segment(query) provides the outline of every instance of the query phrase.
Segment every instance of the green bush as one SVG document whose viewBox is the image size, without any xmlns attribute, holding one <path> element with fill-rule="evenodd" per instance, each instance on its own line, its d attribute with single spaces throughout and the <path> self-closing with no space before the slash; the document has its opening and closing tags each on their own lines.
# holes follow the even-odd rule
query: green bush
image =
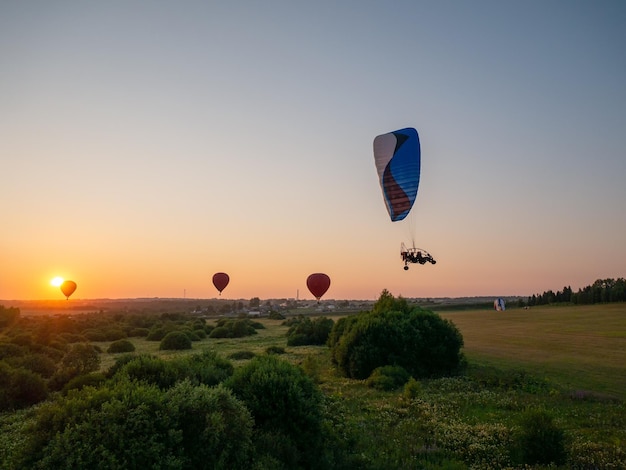
<svg viewBox="0 0 626 470">
<path fill-rule="evenodd" d="M 83 332 L 83 336 L 89 341 L 94 342 L 100 342 L 107 341 L 106 333 L 104 331 L 97 329 L 88 329 Z M 65 333 L 63 335 L 59 335 L 64 341 L 69 342 L 77 342 L 73 339 L 77 336 L 75 335 L 66 336 L 69 334 Z M 69 338 L 72 341 L 68 341 Z"/>
<path fill-rule="evenodd" d="M 14 369 L 0 361 L 0 411 L 4 411 L 28 407 L 46 399 L 48 395 L 46 384 L 42 377 L 28 370 L 20 368 Z"/>
<path fill-rule="evenodd" d="M 409 373 L 401 366 L 383 366 L 375 369 L 365 382 L 368 386 L 376 389 L 389 391 L 397 389 L 403 386 L 411 377 Z"/>
<path fill-rule="evenodd" d="M 30 354 L 10 359 L 10 363 L 17 368 L 23 368 L 31 371 L 39 375 L 44 378 L 49 378 L 56 372 L 56 364 L 52 359 L 42 354 L 36 353 Z"/>
<path fill-rule="evenodd" d="M 183 382 L 168 391 L 162 391 L 153 386 L 122 381 L 100 389 L 87 388 L 47 404 L 37 411 L 36 418 L 27 435 L 27 441 L 16 461 L 9 463 L 9 468 L 106 468 L 114 469 L 135 468 L 184 469 L 199 468 L 249 468 L 252 462 L 252 419 L 243 404 L 222 387 L 193 386 L 188 382 Z"/>
<path fill-rule="evenodd" d="M 180 378 L 178 372 L 175 368 L 172 361 L 168 361 L 149 355 L 141 355 L 134 357 L 130 356 L 124 356 L 109 370 L 108 375 L 120 378 L 126 378 L 130 381 L 138 381 L 157 386 L 161 389 L 166 389 L 172 387 Z"/>
<path fill-rule="evenodd" d="M 65 354 L 61 359 L 59 366 L 54 374 L 48 381 L 48 389 L 55 391 L 59 391 L 73 378 L 99 370 L 101 359 L 96 348 L 88 343 L 77 343 L 71 345 Z"/>
<path fill-rule="evenodd" d="M 233 374 L 234 368 L 231 362 L 217 354 L 215 351 L 208 350 L 197 354 L 188 355 L 170 361 L 172 367 L 176 372 L 179 381 L 187 379 L 194 385 L 205 384 L 203 385 L 213 386 L 222 382 Z"/>
<path fill-rule="evenodd" d="M 150 331 L 148 328 L 136 327 L 135 328 L 131 328 L 127 333 L 128 337 L 147 337 Z"/>
<path fill-rule="evenodd" d="M 261 454 L 283 462 L 284 468 L 309 467 L 325 468 L 321 460 L 322 450 L 322 394 L 310 378 L 305 375 L 301 369 L 273 355 L 256 356 L 248 363 L 237 369 L 231 378 L 226 381 L 225 385 L 232 389 L 234 394 L 243 401 L 251 412 L 255 423 L 255 441 L 259 438 L 256 450 Z M 296 449 L 297 462 L 285 462 L 284 447 Z M 268 441 L 267 436 L 273 436 Z"/>
<path fill-rule="evenodd" d="M 287 333 L 288 338 L 287 343 L 289 346 L 312 345 L 321 345 L 326 343 L 334 324 L 334 320 L 324 317 L 320 317 L 312 320 L 308 317 L 300 315 L 286 322 L 290 327 Z"/>
<path fill-rule="evenodd" d="M 230 330 L 226 327 L 222 326 L 217 326 L 209 333 L 209 337 L 212 338 L 229 338 L 231 334 Z"/>
<path fill-rule="evenodd" d="M 207 337 L 207 333 L 205 332 L 204 328 L 198 328 L 193 330 L 193 334 L 200 339 L 204 339 Z"/>
<path fill-rule="evenodd" d="M 243 351 L 237 351 L 232 353 L 228 356 L 230 359 L 237 360 L 246 360 L 251 359 L 257 355 L 254 352 L 245 350 L 241 350 Z"/>
<path fill-rule="evenodd" d="M 12 357 L 17 357 L 22 356 L 27 353 L 28 349 L 22 347 L 16 344 L 5 342 L 0 342 L 0 360 Z"/>
<path fill-rule="evenodd" d="M 525 413 L 521 421 L 521 431 L 519 437 L 519 446 L 521 451 L 523 462 L 527 464 L 552 464 L 561 465 L 565 462 L 566 456 L 564 431 L 557 427 L 552 416 L 544 410 L 532 410 Z"/>
<path fill-rule="evenodd" d="M 150 330 L 146 338 L 147 340 L 152 341 L 160 341 L 170 332 L 176 330 L 176 326 L 170 323 L 164 325 L 160 323 L 153 326 Z"/>
<path fill-rule="evenodd" d="M 306 334 L 300 333 L 293 333 L 287 337 L 287 345 L 290 346 L 294 347 L 298 346 L 302 346 L 310 344 L 309 339 L 309 338 Z"/>
<path fill-rule="evenodd" d="M 108 327 L 103 329 L 103 332 L 107 341 L 114 341 L 126 338 L 127 336 L 126 332 L 121 329 L 122 328 L 116 327 Z"/>
<path fill-rule="evenodd" d="M 337 323 L 331 332 L 328 343 L 331 347 L 331 359 L 348 378 L 365 379 L 378 367 L 389 365 L 401 366 L 415 378 L 440 376 L 457 372 L 463 362 L 461 350 L 463 343 L 462 336 L 453 323 L 432 312 L 416 307 L 409 311 L 383 311 L 376 305 L 372 312 L 366 312 Z M 385 297 L 383 304 L 392 304 L 389 298 Z"/>
<path fill-rule="evenodd" d="M 107 353 L 127 353 L 135 351 L 135 347 L 133 343 L 125 339 L 121 339 L 111 343 L 107 350 Z"/>
<path fill-rule="evenodd" d="M 403 390 L 403 394 L 404 398 L 409 399 L 413 399 L 418 397 L 421 392 L 422 387 L 420 382 L 416 380 L 411 376 L 404 386 Z"/>
<path fill-rule="evenodd" d="M 285 348 L 280 346 L 270 346 L 265 349 L 266 354 L 285 354 Z"/>
<path fill-rule="evenodd" d="M 217 321 L 217 326 L 210 332 L 209 337 L 212 338 L 236 338 L 254 335 L 258 333 L 249 318 L 229 319 L 223 318 Z"/>
<path fill-rule="evenodd" d="M 190 339 L 184 332 L 178 331 L 172 331 L 165 336 L 161 341 L 159 348 L 161 350 L 184 350 L 192 348 L 192 343 Z"/>
<path fill-rule="evenodd" d="M 188 380 L 178 384 L 166 393 L 166 407 L 168 415 L 173 418 L 182 433 L 181 448 L 184 459 L 184 468 L 195 469 L 205 468 L 226 469 L 250 468 L 254 448 L 252 443 L 253 419 L 244 404 L 233 396 L 229 390 L 221 386 L 210 388 L 204 385 L 192 386 Z"/>
<path fill-rule="evenodd" d="M 103 373 L 94 372 L 89 374 L 76 377 L 72 379 L 63 387 L 62 391 L 65 395 L 71 390 L 79 390 L 83 388 L 88 386 L 95 387 L 99 386 L 105 382 L 106 378 Z"/>
</svg>

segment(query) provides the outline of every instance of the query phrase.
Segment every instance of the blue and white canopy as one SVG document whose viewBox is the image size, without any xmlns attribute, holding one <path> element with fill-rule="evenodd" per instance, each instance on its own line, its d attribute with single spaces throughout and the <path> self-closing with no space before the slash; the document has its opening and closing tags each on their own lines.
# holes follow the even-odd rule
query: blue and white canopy
<svg viewBox="0 0 626 470">
<path fill-rule="evenodd" d="M 388 212 L 392 221 L 401 221 L 408 215 L 416 199 L 420 176 L 420 146 L 418 132 L 413 128 L 406 128 L 377 136 L 373 142 L 375 164 L 378 172 L 381 187 Z"/>
</svg>

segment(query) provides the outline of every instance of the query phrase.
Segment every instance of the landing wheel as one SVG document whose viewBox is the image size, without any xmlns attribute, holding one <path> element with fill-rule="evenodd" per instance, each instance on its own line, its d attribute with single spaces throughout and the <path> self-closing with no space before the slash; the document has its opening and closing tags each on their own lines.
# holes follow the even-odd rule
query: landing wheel
<svg viewBox="0 0 626 470">
<path fill-rule="evenodd" d="M 409 268 L 409 267 L 405 265 L 404 268 L 404 270 L 408 270 Z"/>
</svg>

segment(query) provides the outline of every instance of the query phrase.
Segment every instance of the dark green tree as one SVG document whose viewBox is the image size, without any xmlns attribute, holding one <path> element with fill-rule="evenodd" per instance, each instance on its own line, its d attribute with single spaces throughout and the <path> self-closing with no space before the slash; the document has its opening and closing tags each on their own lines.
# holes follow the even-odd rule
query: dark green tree
<svg viewBox="0 0 626 470">
<path fill-rule="evenodd" d="M 414 378 L 437 376 L 455 373 L 463 364 L 463 357 L 460 350 L 463 344 L 463 339 L 459 331 L 453 323 L 432 312 L 416 307 L 409 311 L 402 299 L 397 303 L 384 291 L 381 295 L 381 304 L 376 304 L 372 312 L 365 312 L 349 320 L 337 322 L 334 329 L 341 330 L 341 335 L 337 331 L 331 332 L 329 342 L 332 360 L 346 376 L 358 379 L 365 379 L 378 367 L 390 365 L 404 367 Z M 403 309 L 387 311 L 383 309 L 395 307 Z"/>
<path fill-rule="evenodd" d="M 327 468 L 323 460 L 322 394 L 310 378 L 299 368 L 273 355 L 255 357 L 247 364 L 235 370 L 233 376 L 224 383 L 237 397 L 243 401 L 252 414 L 255 424 L 255 440 L 259 457 L 266 461 L 280 462 L 279 468 Z"/>
<path fill-rule="evenodd" d="M 161 341 L 159 348 L 161 350 L 184 350 L 192 348 L 192 342 L 188 335 L 181 331 L 172 331 L 165 336 Z"/>
</svg>

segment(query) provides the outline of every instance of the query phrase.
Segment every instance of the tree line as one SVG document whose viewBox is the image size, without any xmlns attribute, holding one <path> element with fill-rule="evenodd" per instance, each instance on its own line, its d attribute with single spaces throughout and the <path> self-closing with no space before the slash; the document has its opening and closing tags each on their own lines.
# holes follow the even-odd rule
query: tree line
<svg viewBox="0 0 626 470">
<path fill-rule="evenodd" d="M 576 293 L 570 286 L 566 286 L 562 290 L 555 292 L 551 290 L 546 291 L 541 294 L 534 294 L 528 297 L 526 303 L 520 298 L 520 306 L 527 306 L 544 305 L 558 303 L 571 303 L 577 305 L 584 305 L 600 303 L 619 302 L 626 301 L 626 280 L 623 278 L 609 278 L 605 279 L 598 279 L 592 284 L 579 289 Z"/>
</svg>

